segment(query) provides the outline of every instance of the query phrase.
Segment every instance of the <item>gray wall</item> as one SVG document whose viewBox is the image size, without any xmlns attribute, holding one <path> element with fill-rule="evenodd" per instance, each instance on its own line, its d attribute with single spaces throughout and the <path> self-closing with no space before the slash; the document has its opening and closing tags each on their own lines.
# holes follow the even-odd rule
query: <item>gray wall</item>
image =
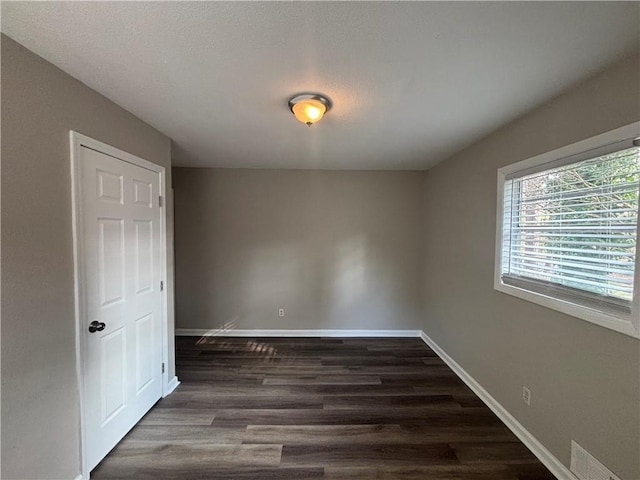
<svg viewBox="0 0 640 480">
<path fill-rule="evenodd" d="M 261 170 L 174 168 L 176 232 L 176 268 L 177 328 L 217 329 L 225 326 L 250 329 L 416 329 L 419 323 L 421 230 L 420 209 L 422 173 L 402 172 Z M 285 307 L 286 317 L 278 318 L 278 307 Z"/>
<path fill-rule="evenodd" d="M 72 129 L 166 167 L 170 178 L 170 139 L 4 35 L 1 39 L 2 103 L 2 178 L 1 182 L 2 226 L 2 342 L 1 346 L 2 402 L 2 479 L 73 479 L 79 472 L 79 410 L 74 341 L 75 333 L 73 279 L 69 130 Z"/>
<path fill-rule="evenodd" d="M 570 440 L 574 439 L 624 479 L 640 479 L 640 384 L 640 341 L 493 290 L 497 168 L 640 120 L 640 67 L 638 57 L 633 57 L 581 84 L 427 172 L 424 187 L 424 224 L 428 226 L 424 240 L 425 247 L 424 280 L 425 318 L 423 329 L 554 454 L 568 466 L 570 459 Z M 521 400 L 522 385 L 531 387 L 532 405 L 527 408 Z"/>
</svg>

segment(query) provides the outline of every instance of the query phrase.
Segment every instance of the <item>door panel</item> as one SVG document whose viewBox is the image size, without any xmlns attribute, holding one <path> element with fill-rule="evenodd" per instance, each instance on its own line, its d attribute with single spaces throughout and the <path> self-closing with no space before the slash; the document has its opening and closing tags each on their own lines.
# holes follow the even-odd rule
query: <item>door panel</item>
<svg viewBox="0 0 640 480">
<path fill-rule="evenodd" d="M 153 335 L 153 315 L 149 314 L 137 320 L 135 325 L 136 345 L 136 395 L 139 395 L 142 391 L 153 379 L 154 366 L 152 353 L 153 347 L 152 341 Z"/>
<path fill-rule="evenodd" d="M 101 401 L 102 421 L 102 427 L 110 421 L 117 416 L 120 411 L 125 407 L 127 390 L 126 385 L 127 378 L 126 363 L 126 331 L 122 328 L 120 328 L 104 336 L 101 340 L 101 365 L 102 379 L 101 386 L 103 393 Z"/>
<path fill-rule="evenodd" d="M 101 306 L 104 307 L 111 303 L 124 300 L 124 293 L 125 281 L 124 277 L 125 265 L 125 244 L 124 223 L 122 219 L 98 218 L 98 245 L 100 286 L 101 298 Z"/>
<path fill-rule="evenodd" d="M 98 199 L 104 201 L 123 204 L 123 182 L 124 180 L 122 176 L 116 173 L 97 170 L 96 175 L 98 182 Z"/>
<path fill-rule="evenodd" d="M 153 222 L 145 220 L 135 220 L 135 251 L 136 295 L 151 291 L 153 287 Z"/>
<path fill-rule="evenodd" d="M 138 180 L 133 180 L 134 186 L 134 191 L 135 195 L 134 200 L 136 205 L 140 205 L 152 208 L 152 185 L 146 182 Z"/>
<path fill-rule="evenodd" d="M 83 310 L 86 314 L 84 336 L 84 385 L 87 462 L 90 470 L 99 462 L 153 405 L 161 397 L 162 387 L 161 278 L 161 211 L 158 203 L 160 182 L 158 173 L 81 146 L 78 159 L 80 187 L 79 191 L 80 245 Z M 98 330 L 90 332 L 88 326 L 94 321 Z"/>
</svg>

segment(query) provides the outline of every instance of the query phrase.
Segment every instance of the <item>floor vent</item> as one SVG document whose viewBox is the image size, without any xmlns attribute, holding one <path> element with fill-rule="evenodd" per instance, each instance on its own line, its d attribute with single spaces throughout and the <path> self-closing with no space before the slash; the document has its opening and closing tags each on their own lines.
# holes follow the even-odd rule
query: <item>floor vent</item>
<svg viewBox="0 0 640 480">
<path fill-rule="evenodd" d="M 571 461 L 570 470 L 581 480 L 620 480 L 620 478 L 614 474 L 582 447 L 574 441 L 572 441 L 571 452 Z"/>
</svg>

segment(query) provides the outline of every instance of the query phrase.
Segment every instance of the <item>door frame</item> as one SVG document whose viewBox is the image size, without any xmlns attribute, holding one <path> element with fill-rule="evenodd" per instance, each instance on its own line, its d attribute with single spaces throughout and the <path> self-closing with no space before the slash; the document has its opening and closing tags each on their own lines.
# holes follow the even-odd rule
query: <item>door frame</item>
<svg viewBox="0 0 640 480">
<path fill-rule="evenodd" d="M 178 384 L 173 381 L 169 385 L 168 324 L 167 239 L 166 229 L 167 225 L 166 176 L 165 168 L 136 156 L 72 130 L 69 130 L 70 146 L 72 198 L 72 225 L 74 268 L 75 347 L 76 359 L 76 370 L 80 411 L 79 421 L 80 441 L 80 461 L 81 479 L 89 480 L 90 474 L 86 459 L 86 431 L 84 390 L 85 384 L 84 375 L 86 315 L 86 308 L 84 304 L 83 251 L 81 199 L 80 150 L 85 147 L 114 158 L 158 173 L 160 182 L 159 191 L 161 197 L 160 214 L 161 280 L 165 283 L 161 295 L 162 361 L 165 367 L 162 376 L 162 397 L 168 395 Z"/>
</svg>

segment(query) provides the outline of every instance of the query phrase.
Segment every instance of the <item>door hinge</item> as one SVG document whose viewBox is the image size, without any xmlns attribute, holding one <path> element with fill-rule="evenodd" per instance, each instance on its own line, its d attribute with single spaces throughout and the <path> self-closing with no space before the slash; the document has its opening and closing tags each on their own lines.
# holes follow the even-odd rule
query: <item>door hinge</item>
<svg viewBox="0 0 640 480">
<path fill-rule="evenodd" d="M 162 280 L 160 283 L 160 291 L 163 291 L 164 289 L 164 283 Z"/>
<path fill-rule="evenodd" d="M 162 373 L 165 373 L 165 363 L 162 363 Z"/>
<path fill-rule="evenodd" d="M 162 207 L 163 205 L 163 197 L 161 196 L 157 197 L 159 198 L 159 207 Z"/>
</svg>

